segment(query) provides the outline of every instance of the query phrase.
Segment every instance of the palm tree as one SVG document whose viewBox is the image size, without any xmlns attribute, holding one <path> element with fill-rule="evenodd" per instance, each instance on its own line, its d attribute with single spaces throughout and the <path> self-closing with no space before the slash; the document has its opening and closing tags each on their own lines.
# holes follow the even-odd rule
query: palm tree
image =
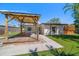
<svg viewBox="0 0 79 59">
<path fill-rule="evenodd" d="M 71 11 L 73 13 L 71 13 L 73 18 L 75 19 L 74 24 L 76 28 L 76 32 L 79 33 L 79 28 L 78 30 L 79 26 L 79 3 L 73 3 L 71 4 L 66 4 L 64 7 L 64 12 Z"/>
<path fill-rule="evenodd" d="M 75 12 L 79 12 L 79 3 L 73 3 L 69 4 L 65 4 L 64 9 L 63 7 L 64 11 L 64 12 L 71 11 L 72 11 L 72 16 Z"/>
</svg>

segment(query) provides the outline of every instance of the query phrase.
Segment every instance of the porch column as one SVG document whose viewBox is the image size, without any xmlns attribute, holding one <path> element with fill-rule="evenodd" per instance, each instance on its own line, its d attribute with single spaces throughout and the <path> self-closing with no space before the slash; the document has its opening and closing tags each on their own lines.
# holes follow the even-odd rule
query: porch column
<svg viewBox="0 0 79 59">
<path fill-rule="evenodd" d="M 5 15 L 5 40 L 8 40 L 8 15 Z"/>
</svg>

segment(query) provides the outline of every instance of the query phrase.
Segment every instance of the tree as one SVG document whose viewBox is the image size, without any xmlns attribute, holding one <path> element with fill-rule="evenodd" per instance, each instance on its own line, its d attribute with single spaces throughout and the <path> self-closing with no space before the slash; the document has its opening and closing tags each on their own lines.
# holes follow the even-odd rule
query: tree
<svg viewBox="0 0 79 59">
<path fill-rule="evenodd" d="M 54 18 L 50 19 L 47 23 L 58 24 L 60 24 L 60 19 L 58 18 Z"/>
<path fill-rule="evenodd" d="M 79 3 L 74 3 L 70 4 L 66 4 L 64 7 L 64 12 L 71 11 L 72 13 L 71 14 L 75 21 L 74 20 L 74 24 L 76 28 L 76 33 L 79 33 Z"/>
</svg>

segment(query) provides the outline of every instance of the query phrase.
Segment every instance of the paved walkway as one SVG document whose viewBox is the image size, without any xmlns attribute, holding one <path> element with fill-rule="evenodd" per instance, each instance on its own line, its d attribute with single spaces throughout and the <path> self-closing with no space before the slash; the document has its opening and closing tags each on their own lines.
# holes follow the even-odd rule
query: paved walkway
<svg viewBox="0 0 79 59">
<path fill-rule="evenodd" d="M 46 45 L 51 46 L 54 48 L 62 48 L 62 46 L 54 41 L 45 36 L 41 35 L 40 34 L 40 38 L 44 40 L 46 42 L 42 43 L 38 43 L 32 44 L 27 44 L 15 45 L 11 44 L 6 46 L 0 47 L 0 56 L 3 56 L 1 55 L 5 56 L 16 55 L 20 54 L 31 53 L 29 51 L 30 49 L 33 50 L 36 48 L 37 48 L 37 51 L 41 51 L 48 50 L 48 47 L 47 49 Z"/>
</svg>

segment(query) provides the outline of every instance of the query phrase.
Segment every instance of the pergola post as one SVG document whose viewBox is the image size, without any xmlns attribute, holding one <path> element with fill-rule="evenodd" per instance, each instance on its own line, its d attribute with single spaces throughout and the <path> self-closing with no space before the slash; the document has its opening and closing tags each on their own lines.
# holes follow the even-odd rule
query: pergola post
<svg viewBox="0 0 79 59">
<path fill-rule="evenodd" d="M 8 40 L 8 15 L 5 15 L 5 40 Z"/>
<path fill-rule="evenodd" d="M 39 29 L 38 24 L 35 25 L 37 26 L 36 29 L 37 27 L 36 31 L 37 33 L 36 32 L 37 36 L 37 40 L 39 40 Z"/>
<path fill-rule="evenodd" d="M 22 18 L 18 17 L 19 20 L 20 18 L 20 32 L 22 35 L 23 31 L 23 23 L 22 25 L 24 17 L 20 17 Z"/>
<path fill-rule="evenodd" d="M 35 25 L 35 29 L 36 39 L 39 40 L 39 28 L 38 30 L 39 26 L 38 28 L 38 23 L 39 22 L 35 21 L 35 19 L 33 19 Z"/>
<path fill-rule="evenodd" d="M 22 35 L 22 23 L 21 21 L 20 28 L 20 32 Z"/>
<path fill-rule="evenodd" d="M 39 23 L 35 22 L 35 29 L 36 39 L 39 40 L 39 28 L 38 30 L 39 26 L 38 28 L 38 24 Z"/>
</svg>

